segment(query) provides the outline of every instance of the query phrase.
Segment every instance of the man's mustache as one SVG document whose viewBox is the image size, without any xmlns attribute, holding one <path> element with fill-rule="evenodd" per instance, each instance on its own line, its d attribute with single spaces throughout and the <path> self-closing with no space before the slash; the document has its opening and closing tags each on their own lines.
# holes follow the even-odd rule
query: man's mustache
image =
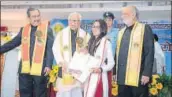
<svg viewBox="0 0 172 97">
<path fill-rule="evenodd" d="M 40 20 L 34 20 L 34 22 L 40 22 Z"/>
</svg>

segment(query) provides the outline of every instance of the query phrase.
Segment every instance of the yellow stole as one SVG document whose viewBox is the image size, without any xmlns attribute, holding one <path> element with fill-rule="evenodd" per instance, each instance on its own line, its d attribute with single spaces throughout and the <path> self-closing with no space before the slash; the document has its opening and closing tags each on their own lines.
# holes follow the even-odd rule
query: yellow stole
<svg viewBox="0 0 172 97">
<path fill-rule="evenodd" d="M 68 40 L 68 43 L 64 43 L 64 38 L 63 34 L 64 35 L 63 31 L 58 33 L 61 35 L 60 36 L 60 51 L 63 58 L 63 61 L 68 62 L 69 62 L 72 57 L 72 46 L 71 39 L 71 35 L 72 31 L 71 33 L 70 28 L 67 33 L 68 33 L 68 36 L 65 36 L 65 38 L 69 39 Z M 63 79 L 62 80 L 64 85 L 70 85 L 74 83 L 74 80 L 72 76 L 70 75 L 72 74 L 66 73 L 62 73 L 63 75 Z M 84 44 L 86 44 L 87 43 L 89 39 L 89 35 L 85 33 L 84 32 L 85 35 L 84 36 L 80 35 L 81 33 L 80 32 L 80 28 L 77 32 L 77 37 L 81 37 L 84 38 Z M 78 46 L 76 44 L 76 52 L 78 50 Z M 66 39 L 65 40 L 66 42 Z M 67 57 L 69 58 L 66 58 Z"/>
<path fill-rule="evenodd" d="M 64 52 L 66 52 L 66 50 L 69 54 L 70 58 L 68 59 L 71 59 L 72 55 L 72 49 L 71 36 L 71 32 L 69 29 L 69 33 L 67 38 L 70 38 L 68 40 L 68 44 L 66 45 L 63 44 L 64 40 L 63 37 L 63 33 L 62 32 L 58 33 L 60 34 L 60 48 L 61 54 L 65 62 L 66 61 L 68 60 L 65 60 L 64 56 Z M 83 38 L 84 38 L 84 45 L 86 45 L 88 43 L 89 39 L 90 38 L 88 34 L 85 34 Z M 77 37 L 82 37 L 80 34 L 79 30 L 77 33 Z M 78 50 L 78 45 L 76 45 L 76 50 Z"/>
<path fill-rule="evenodd" d="M 30 73 L 30 75 L 35 75 L 40 76 L 42 71 L 43 63 L 44 56 L 46 43 L 47 39 L 47 32 L 48 24 L 47 22 L 45 23 L 40 23 L 42 24 L 38 25 L 37 30 L 35 33 L 36 37 L 35 40 L 35 44 L 33 53 L 32 62 L 32 66 L 31 68 L 30 57 L 30 40 L 31 26 L 32 25 L 28 24 L 23 28 L 22 35 L 22 43 L 21 47 L 22 61 L 22 66 L 21 73 Z"/>
<path fill-rule="evenodd" d="M 134 25 L 134 26 L 131 32 L 129 47 L 127 62 L 126 68 L 125 85 L 136 86 L 138 86 L 139 82 L 139 77 L 141 64 L 141 60 L 143 44 L 144 33 L 145 25 L 138 22 L 137 21 Z M 117 47 L 116 51 L 117 57 L 117 63 L 118 61 L 118 57 L 120 48 L 121 40 L 123 36 L 124 32 L 126 28 L 123 28 L 123 29 L 119 31 L 117 42 Z M 116 64 L 118 65 L 118 63 Z M 117 67 L 118 70 L 118 66 Z"/>
</svg>

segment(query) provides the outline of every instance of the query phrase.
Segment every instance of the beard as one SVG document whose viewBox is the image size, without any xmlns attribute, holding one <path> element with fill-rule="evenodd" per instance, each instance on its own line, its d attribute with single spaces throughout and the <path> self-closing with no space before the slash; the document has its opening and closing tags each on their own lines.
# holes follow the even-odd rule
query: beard
<svg viewBox="0 0 172 97">
<path fill-rule="evenodd" d="M 126 24 L 128 26 L 132 25 L 133 21 L 132 19 L 123 19 L 124 24 Z"/>
</svg>

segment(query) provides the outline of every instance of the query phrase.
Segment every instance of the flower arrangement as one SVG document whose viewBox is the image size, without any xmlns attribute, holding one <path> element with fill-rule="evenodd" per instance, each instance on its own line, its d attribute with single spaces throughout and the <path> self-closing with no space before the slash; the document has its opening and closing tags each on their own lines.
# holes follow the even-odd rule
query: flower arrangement
<svg viewBox="0 0 172 97">
<path fill-rule="evenodd" d="M 172 91 L 172 76 L 170 75 L 166 75 L 165 73 L 161 75 L 157 75 L 159 74 L 152 75 L 152 81 L 149 85 L 149 97 L 172 97 L 171 93 Z M 116 82 L 112 81 L 112 95 L 116 97 L 118 94 L 118 86 Z"/>
<path fill-rule="evenodd" d="M 157 96 L 158 97 L 172 97 L 171 93 L 172 91 L 172 76 L 170 75 L 168 75 L 164 73 L 163 74 L 159 76 L 161 77 L 156 80 L 161 83 L 162 83 L 163 87 L 161 90 L 161 92 L 160 90 Z"/>
<path fill-rule="evenodd" d="M 157 96 L 162 89 L 163 87 L 162 83 L 159 81 L 160 77 L 160 76 L 156 74 L 157 75 L 152 75 L 152 81 L 149 85 L 149 91 L 150 97 L 152 97 Z"/>
<path fill-rule="evenodd" d="M 54 65 L 53 64 L 52 69 L 48 75 L 48 82 L 47 86 L 49 89 L 50 84 L 52 84 L 54 88 L 54 91 L 57 91 L 56 85 L 56 81 L 58 74 L 59 69 L 58 65 Z"/>
<path fill-rule="evenodd" d="M 12 39 L 10 35 L 7 35 L 7 32 L 3 32 L 5 33 L 1 33 L 1 43 L 3 41 L 5 43 L 11 40 Z"/>
<path fill-rule="evenodd" d="M 149 86 L 149 89 L 150 97 L 171 97 L 172 85 L 172 77 L 170 75 L 166 75 L 164 72 L 162 75 L 157 75 L 159 74 L 153 75 L 152 76 L 152 82 Z"/>
</svg>

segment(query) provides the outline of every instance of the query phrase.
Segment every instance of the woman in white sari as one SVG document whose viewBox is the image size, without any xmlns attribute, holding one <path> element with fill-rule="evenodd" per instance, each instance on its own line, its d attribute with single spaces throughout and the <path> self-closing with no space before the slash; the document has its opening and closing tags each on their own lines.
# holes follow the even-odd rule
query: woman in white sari
<svg viewBox="0 0 172 97">
<path fill-rule="evenodd" d="M 112 69 L 114 65 L 114 57 L 112 53 L 111 44 L 109 40 L 105 37 L 107 32 L 107 26 L 105 22 L 106 21 L 100 20 L 96 20 L 93 22 L 92 29 L 92 35 L 90 40 L 89 41 L 88 46 L 88 50 L 89 54 L 95 57 L 100 59 L 101 61 L 99 65 L 100 66 L 96 68 L 92 68 L 91 71 L 92 72 L 88 80 L 85 84 L 84 91 L 84 97 L 108 97 L 108 79 L 107 72 L 111 70 L 113 70 Z"/>
</svg>

